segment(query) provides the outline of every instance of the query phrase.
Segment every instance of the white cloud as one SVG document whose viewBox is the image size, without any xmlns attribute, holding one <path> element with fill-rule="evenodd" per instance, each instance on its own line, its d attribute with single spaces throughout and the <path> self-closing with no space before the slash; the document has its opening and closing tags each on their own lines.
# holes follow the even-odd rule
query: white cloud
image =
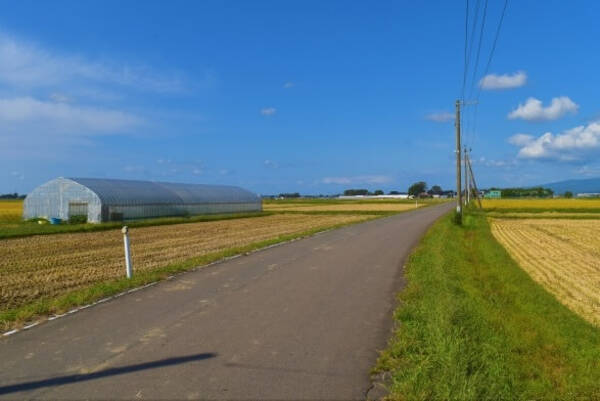
<svg viewBox="0 0 600 401">
<path fill-rule="evenodd" d="M 266 160 L 264 160 L 263 165 L 266 167 L 275 169 L 279 168 L 279 163 L 276 162 L 268 159 Z"/>
<path fill-rule="evenodd" d="M 487 159 L 483 156 L 476 160 L 472 160 L 472 163 L 475 164 L 482 165 L 487 167 L 502 168 L 508 168 L 515 167 L 518 163 L 514 160 L 505 160 Z"/>
<path fill-rule="evenodd" d="M 391 182 L 392 178 L 388 176 L 382 175 L 361 175 L 357 176 L 335 177 L 326 177 L 321 180 L 321 183 L 326 184 L 336 184 L 340 185 L 357 184 L 383 184 Z"/>
<path fill-rule="evenodd" d="M 52 93 L 49 97 L 52 101 L 62 103 L 67 103 L 72 101 L 72 99 L 70 97 L 60 93 Z"/>
<path fill-rule="evenodd" d="M 271 116 L 275 114 L 277 110 L 273 107 L 267 107 L 269 108 L 264 108 L 260 110 L 261 115 L 266 116 Z"/>
<path fill-rule="evenodd" d="M 0 98 L 0 127 L 14 129 L 20 124 L 36 128 L 44 132 L 53 131 L 58 131 L 62 133 L 70 133 L 84 136 L 101 133 L 118 133 L 125 132 L 143 123 L 142 119 L 134 115 L 125 112 L 89 107 L 79 107 L 63 103 L 41 101 L 30 97 Z"/>
<path fill-rule="evenodd" d="M 516 146 L 525 146 L 532 142 L 534 138 L 532 135 L 524 134 L 515 134 L 508 139 L 508 142 Z"/>
<path fill-rule="evenodd" d="M 550 132 L 545 133 L 537 138 L 527 135 L 519 134 L 509 138 L 509 142 L 519 147 L 518 157 L 526 159 L 549 159 L 563 161 L 580 161 L 585 159 L 592 152 L 600 149 L 600 121 L 596 121 L 584 126 L 579 126 L 555 135 Z"/>
<path fill-rule="evenodd" d="M 576 113 L 579 107 L 569 97 L 564 96 L 553 98 L 549 106 L 543 108 L 542 101 L 532 97 L 528 98 L 525 104 L 519 104 L 518 108 L 508 114 L 508 119 L 540 120 L 555 120 L 569 113 L 572 114 Z"/>
<path fill-rule="evenodd" d="M 147 67 L 142 65 L 131 65 L 106 61 L 90 61 L 78 55 L 61 55 L 43 49 L 38 46 L 20 41 L 0 32 L 0 82 L 6 84 L 14 86 L 37 87 L 49 87 L 79 81 L 90 81 L 104 84 L 108 83 L 161 92 L 179 91 L 183 89 L 183 84 L 177 76 L 166 77 L 151 70 Z"/>
<path fill-rule="evenodd" d="M 440 112 L 432 113 L 428 114 L 425 118 L 428 120 L 436 122 L 445 122 L 454 121 L 455 117 L 456 116 L 452 113 L 444 111 L 445 112 Z"/>
<path fill-rule="evenodd" d="M 527 80 L 527 76 L 525 72 L 521 71 L 511 74 L 504 74 L 500 75 L 492 74 L 487 75 L 480 80 L 479 85 L 482 89 L 488 90 L 501 89 L 507 89 L 520 87 L 525 85 Z"/>
<path fill-rule="evenodd" d="M 594 166 L 586 165 L 578 168 L 575 172 L 578 174 L 589 176 L 596 176 L 600 175 L 600 167 Z"/>
<path fill-rule="evenodd" d="M 296 85 L 292 82 L 288 82 L 284 83 L 283 87 L 284 89 L 288 89 L 293 87 Z"/>
<path fill-rule="evenodd" d="M 25 176 L 22 172 L 18 171 L 13 171 L 9 174 L 13 177 L 19 180 L 24 180 Z"/>
</svg>

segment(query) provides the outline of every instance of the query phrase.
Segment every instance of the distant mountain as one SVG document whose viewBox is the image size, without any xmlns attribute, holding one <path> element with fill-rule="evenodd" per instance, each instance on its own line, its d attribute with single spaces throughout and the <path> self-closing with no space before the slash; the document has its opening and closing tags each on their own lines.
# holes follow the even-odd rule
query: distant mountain
<svg viewBox="0 0 600 401">
<path fill-rule="evenodd" d="M 578 193 L 600 193 L 600 178 L 592 178 L 590 179 L 577 179 L 561 181 L 542 185 L 545 188 L 549 188 L 553 190 L 555 194 L 562 194 L 566 191 L 571 191 L 575 195 Z"/>
</svg>

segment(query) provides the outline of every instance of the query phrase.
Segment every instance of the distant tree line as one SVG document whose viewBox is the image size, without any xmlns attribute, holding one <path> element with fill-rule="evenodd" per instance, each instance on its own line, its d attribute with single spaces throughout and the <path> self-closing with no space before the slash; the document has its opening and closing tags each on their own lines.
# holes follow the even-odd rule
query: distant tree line
<svg viewBox="0 0 600 401">
<path fill-rule="evenodd" d="M 2 194 L 0 195 L 0 199 L 23 199 L 27 196 L 26 195 L 22 194 L 21 195 L 15 192 L 16 193 Z"/>
<path fill-rule="evenodd" d="M 348 196 L 356 196 L 360 195 L 364 196 L 369 195 L 380 196 L 378 195 L 383 195 L 386 193 L 382 190 L 380 189 L 374 190 L 376 191 L 371 192 L 367 189 L 348 189 L 343 192 L 343 195 Z M 390 191 L 389 194 L 392 195 L 396 194 L 400 194 L 400 192 L 396 191 Z"/>
<path fill-rule="evenodd" d="M 553 197 L 554 191 L 548 188 L 539 187 L 523 188 L 515 187 L 517 188 L 490 188 L 490 190 L 500 190 L 502 198 L 512 198 L 529 197 L 546 198 Z"/>
<path fill-rule="evenodd" d="M 280 193 L 278 196 L 278 197 L 283 198 L 297 198 L 301 197 L 300 193 L 296 192 L 292 193 Z"/>
<path fill-rule="evenodd" d="M 416 197 L 431 197 L 435 195 L 440 196 L 444 195 L 447 196 L 453 196 L 454 191 L 448 190 L 444 191 L 441 186 L 437 185 L 433 185 L 428 191 L 427 183 L 423 181 L 419 181 L 411 185 L 408 190 L 409 195 Z"/>
</svg>

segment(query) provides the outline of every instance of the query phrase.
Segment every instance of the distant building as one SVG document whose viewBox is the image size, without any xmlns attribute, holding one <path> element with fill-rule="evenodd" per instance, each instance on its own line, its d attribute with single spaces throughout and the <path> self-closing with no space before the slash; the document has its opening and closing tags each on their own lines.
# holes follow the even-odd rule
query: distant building
<svg viewBox="0 0 600 401">
<path fill-rule="evenodd" d="M 491 199 L 500 199 L 501 197 L 501 191 L 499 190 L 490 190 L 485 193 L 484 198 Z"/>
<path fill-rule="evenodd" d="M 577 193 L 576 197 L 577 196 L 579 198 L 591 198 L 600 197 L 600 193 Z"/>
</svg>

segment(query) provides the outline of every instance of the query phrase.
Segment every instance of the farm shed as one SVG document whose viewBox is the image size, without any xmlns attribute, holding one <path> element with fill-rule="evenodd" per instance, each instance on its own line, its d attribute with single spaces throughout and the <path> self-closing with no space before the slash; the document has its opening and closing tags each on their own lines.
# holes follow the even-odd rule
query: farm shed
<svg viewBox="0 0 600 401">
<path fill-rule="evenodd" d="M 87 216 L 87 221 L 96 223 L 117 220 L 170 216 L 182 216 L 204 214 L 250 212 L 263 210 L 260 197 L 250 191 L 233 186 L 173 183 L 110 179 L 84 178 L 65 178 L 59 177 L 35 188 L 25 199 L 23 217 L 27 219 L 38 217 L 68 219 L 74 216 Z"/>
</svg>

